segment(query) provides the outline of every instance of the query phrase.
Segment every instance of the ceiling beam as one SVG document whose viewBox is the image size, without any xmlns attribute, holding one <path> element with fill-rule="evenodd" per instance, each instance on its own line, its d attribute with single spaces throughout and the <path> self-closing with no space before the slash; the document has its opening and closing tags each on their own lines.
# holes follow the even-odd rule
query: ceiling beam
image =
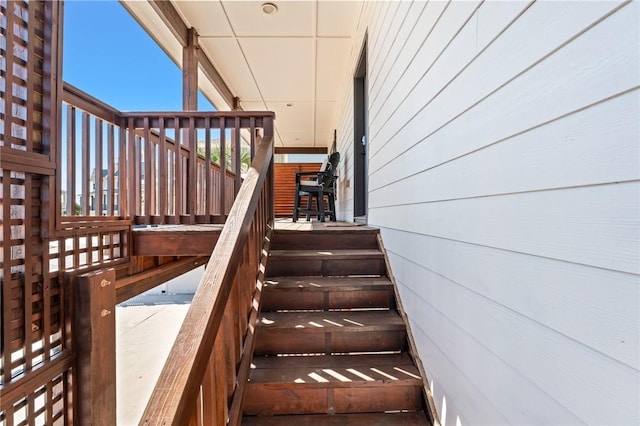
<svg viewBox="0 0 640 426">
<path fill-rule="evenodd" d="M 275 147 L 275 154 L 327 154 L 327 147 Z"/>
<path fill-rule="evenodd" d="M 183 48 L 189 47 L 189 29 L 171 2 L 164 0 L 149 0 L 150 5 L 162 20 L 179 42 Z M 197 58 L 201 69 L 221 95 L 229 106 L 233 106 L 235 96 L 213 64 L 200 48 L 197 48 Z"/>
<path fill-rule="evenodd" d="M 188 45 L 188 28 L 170 1 L 150 0 L 149 3 L 184 48 Z"/>
</svg>

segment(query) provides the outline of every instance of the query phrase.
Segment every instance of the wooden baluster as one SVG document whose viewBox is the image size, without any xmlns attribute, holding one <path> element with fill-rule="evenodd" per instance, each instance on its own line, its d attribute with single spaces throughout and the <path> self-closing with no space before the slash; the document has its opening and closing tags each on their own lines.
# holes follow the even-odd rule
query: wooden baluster
<svg viewBox="0 0 640 426">
<path fill-rule="evenodd" d="M 103 211 L 102 195 L 103 193 L 103 159 L 102 161 L 103 153 L 103 122 L 101 119 L 95 118 L 95 159 L 94 186 L 95 190 L 94 194 L 94 207 L 96 216 L 103 216 Z"/>
<path fill-rule="evenodd" d="M 241 140 L 242 140 L 240 132 L 240 117 L 235 117 L 234 129 L 232 134 L 233 136 L 234 150 L 235 154 L 233 158 L 234 160 L 234 171 L 235 175 L 234 182 L 234 200 L 237 195 L 240 189 L 241 181 Z"/>
<path fill-rule="evenodd" d="M 127 188 L 129 176 L 129 173 L 127 161 L 127 151 L 128 147 L 127 140 L 127 132 L 123 122 L 123 126 L 119 127 L 118 172 L 118 193 L 117 198 L 119 217 L 122 219 L 130 217 L 130 209 L 127 194 Z"/>
<path fill-rule="evenodd" d="M 255 155 L 255 145 L 256 141 L 255 134 L 256 129 L 255 126 L 255 117 L 251 117 L 250 120 L 250 156 L 251 162 L 252 162 Z"/>
<path fill-rule="evenodd" d="M 202 412 L 203 410 L 202 420 L 204 425 L 212 425 L 216 424 L 216 404 L 215 381 L 215 350 L 212 350 L 210 355 L 205 373 L 203 378 L 201 391 L 202 399 Z"/>
<path fill-rule="evenodd" d="M 227 370 L 225 366 L 226 361 L 223 331 L 223 327 L 221 326 L 216 337 L 214 346 L 215 368 L 214 374 L 215 382 L 216 426 L 222 426 L 226 425 L 226 421 L 228 414 L 228 405 L 227 401 L 228 397 L 227 390 L 227 377 L 226 379 Z"/>
<path fill-rule="evenodd" d="M 109 123 L 107 126 L 107 157 L 108 155 L 107 164 L 107 215 L 112 217 L 115 213 L 114 205 L 115 199 L 115 149 L 114 141 L 115 131 L 113 124 Z"/>
<path fill-rule="evenodd" d="M 211 119 L 207 118 L 205 120 L 205 191 L 205 212 L 204 212 L 207 217 L 206 222 L 209 223 L 211 222 L 211 216 L 214 212 L 212 204 L 212 195 L 211 190 L 212 186 L 211 177 L 211 139 L 210 141 L 211 133 Z"/>
<path fill-rule="evenodd" d="M 168 156 L 166 140 L 165 119 L 160 117 L 159 124 L 159 154 L 160 158 L 159 163 L 159 191 L 158 198 L 159 214 L 161 223 L 165 223 L 165 219 L 168 214 L 167 204 L 169 201 L 167 188 L 168 176 Z"/>
<path fill-rule="evenodd" d="M 144 192 L 143 197 L 141 200 L 141 213 L 144 217 L 144 223 L 146 224 L 150 223 L 151 201 L 151 188 L 155 182 L 152 181 L 151 170 L 151 143 L 149 117 L 144 117 L 143 124 L 143 139 L 139 142 L 144 144 L 144 151 L 142 145 L 140 148 L 140 166 L 141 164 L 140 186 L 144 185 Z M 142 158 L 144 161 L 144 171 L 142 174 Z"/>
<path fill-rule="evenodd" d="M 128 152 L 127 159 L 127 186 L 125 192 L 128 196 L 128 217 L 133 220 L 136 214 L 136 185 L 135 164 L 136 160 L 135 151 L 135 142 L 136 138 L 133 118 L 130 118 L 128 123 L 129 127 L 127 142 L 127 148 Z"/>
<path fill-rule="evenodd" d="M 149 182 L 151 183 L 150 188 L 150 201 L 149 206 L 150 222 L 155 224 L 162 223 L 159 218 L 157 202 L 157 189 L 159 181 L 159 177 L 157 173 L 157 166 L 158 158 L 157 147 L 158 145 L 155 136 L 147 141 L 150 147 L 150 158 L 149 156 L 150 169 Z"/>
<path fill-rule="evenodd" d="M 175 138 L 174 144 L 175 150 L 175 212 L 174 210 L 175 218 L 175 223 L 180 223 L 180 218 L 183 211 L 183 200 L 182 196 L 183 180 L 183 173 L 181 147 L 180 127 L 179 118 L 175 116 L 174 120 Z"/>
<path fill-rule="evenodd" d="M 237 294 L 234 290 L 237 285 L 237 272 L 227 301 L 221 326 L 222 331 L 223 329 L 222 339 L 226 355 L 224 359 L 226 386 L 226 392 L 227 396 L 232 395 L 235 387 L 237 358 L 236 343 L 236 328 L 234 327 L 236 318 L 235 311 L 236 302 L 237 298 Z"/>
<path fill-rule="evenodd" d="M 220 156 L 219 160 L 220 164 L 220 172 L 219 193 L 220 213 L 223 218 L 227 216 L 226 201 L 226 136 L 225 119 L 220 117 Z"/>
<path fill-rule="evenodd" d="M 89 114 L 83 111 L 82 116 L 82 131 L 81 135 L 82 161 L 81 165 L 82 165 L 81 175 L 82 193 L 81 201 L 82 215 L 87 216 L 90 214 L 90 199 L 89 195 L 90 189 L 90 159 L 91 151 L 90 144 L 91 146 L 90 137 L 90 125 Z"/>
<path fill-rule="evenodd" d="M 193 224 L 196 222 L 195 217 L 196 213 L 197 187 L 196 175 L 197 167 L 197 145 L 195 125 L 194 117 L 190 116 L 188 121 L 189 127 L 186 132 L 188 139 L 189 154 L 188 163 L 188 184 L 187 188 L 190 188 L 186 191 L 187 199 L 187 205 L 189 217 L 188 221 L 189 224 Z"/>
<path fill-rule="evenodd" d="M 72 216 L 76 214 L 75 207 L 76 181 L 75 173 L 76 169 L 76 117 L 76 109 L 70 105 L 68 105 L 67 112 L 67 159 L 66 170 L 67 174 L 66 185 L 67 187 L 66 214 Z"/>
</svg>

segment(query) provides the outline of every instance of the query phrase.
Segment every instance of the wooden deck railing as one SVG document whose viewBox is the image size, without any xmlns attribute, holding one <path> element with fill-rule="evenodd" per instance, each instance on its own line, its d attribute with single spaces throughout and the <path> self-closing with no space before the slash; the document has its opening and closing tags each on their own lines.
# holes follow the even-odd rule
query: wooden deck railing
<svg viewBox="0 0 640 426">
<path fill-rule="evenodd" d="M 273 225 L 273 140 L 271 127 L 267 124 L 264 138 L 257 146 L 257 154 L 238 194 L 194 298 L 141 420 L 140 425 L 212 425 L 239 424 L 241 419 L 241 405 L 244 386 L 248 377 L 253 349 L 254 327 L 258 319 L 257 308 L 264 271 L 269 235 Z"/>
<path fill-rule="evenodd" d="M 72 86 L 65 83 L 63 111 L 64 120 L 63 133 L 64 143 L 60 150 L 60 177 L 58 187 L 59 212 L 58 229 L 67 229 L 77 223 L 129 220 L 135 224 L 166 224 L 223 223 L 239 190 L 242 179 L 240 162 L 243 142 L 248 144 L 252 155 L 259 128 L 263 127 L 265 118 L 270 119 L 270 113 L 224 112 L 120 112 Z"/>
</svg>

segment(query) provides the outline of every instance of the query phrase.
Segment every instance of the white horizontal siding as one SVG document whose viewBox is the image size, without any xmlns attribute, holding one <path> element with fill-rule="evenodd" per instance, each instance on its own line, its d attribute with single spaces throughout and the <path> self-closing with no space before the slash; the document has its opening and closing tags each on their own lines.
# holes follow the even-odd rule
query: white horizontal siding
<svg viewBox="0 0 640 426">
<path fill-rule="evenodd" d="M 381 227 L 403 303 L 441 415 L 446 424 L 640 424 L 640 2 L 472 2 L 416 1 L 410 2 L 365 2 L 358 31 L 359 40 L 368 33 L 369 123 L 369 224 Z M 351 54 L 352 69 L 345 79 L 339 119 L 338 145 L 348 163 L 353 146 L 353 113 L 352 78 L 361 46 L 358 41 Z M 339 202 L 343 220 L 352 218 L 353 189 L 344 187 Z M 352 180 L 352 163 L 344 165 L 344 179 Z"/>
<path fill-rule="evenodd" d="M 412 321 L 428 334 L 458 367 L 499 409 L 510 424 L 569 424 L 582 423 L 622 425 L 635 424 L 636 404 L 640 399 L 637 371 L 598 353 L 516 312 L 427 269 L 418 268 L 419 280 L 411 279 L 411 286 L 405 285 L 413 294 L 403 300 L 406 309 L 415 312 Z M 394 263 L 411 272 L 412 264 L 396 257 Z M 416 300 L 415 294 L 420 294 L 421 298 Z M 469 424 L 476 424 L 472 417 Z"/>
<path fill-rule="evenodd" d="M 372 179 L 381 169 L 406 156 L 425 159 L 431 164 L 446 161 L 529 129 L 637 86 L 640 66 L 630 51 L 639 51 L 638 39 L 629 28 L 633 23 L 633 15 L 620 11 L 541 62 L 536 63 L 551 50 L 551 46 L 527 54 L 517 53 L 507 56 L 508 44 L 496 42 L 495 49 L 487 49 L 474 65 L 466 70 L 432 101 L 418 111 L 399 110 L 395 120 L 386 125 L 378 137 L 387 141 L 382 150 L 372 154 L 370 164 Z M 529 25 L 512 25 L 504 35 L 517 31 L 530 39 L 515 44 L 514 52 L 529 51 L 532 44 L 546 38 L 536 35 L 534 28 L 541 25 L 548 14 L 548 10 Z M 582 19 L 567 12 L 564 16 L 567 26 L 561 20 L 555 26 L 566 31 L 568 25 L 577 32 L 589 26 L 588 19 Z M 599 17 L 614 7 L 608 2 L 588 3 L 589 19 Z M 416 102 L 429 100 L 429 94 L 417 90 L 402 106 L 409 104 L 413 98 Z M 535 13 L 537 4 L 554 5 L 540 1 L 526 11 L 521 20 Z M 426 90 L 431 90 L 428 78 L 424 84 Z M 594 58 L 607 57 L 595 65 Z M 408 151 L 420 144 L 420 151 Z M 575 4 L 561 1 L 563 6 Z M 577 34 L 571 31 L 566 38 Z"/>
<path fill-rule="evenodd" d="M 561 119 L 460 157 L 453 161 L 431 165 L 430 161 L 416 161 L 416 156 L 407 156 L 399 161 L 402 176 L 392 175 L 388 170 L 370 177 L 370 205 L 372 209 L 387 206 L 411 204 L 448 199 L 456 199 L 548 189 L 573 187 L 634 180 L 640 173 L 640 143 L 640 129 L 638 125 L 640 114 L 640 104 L 633 101 L 639 94 L 634 91 Z M 575 130 L 569 136 L 564 131 L 568 125 Z M 415 173 L 405 175 L 407 171 Z"/>
<path fill-rule="evenodd" d="M 370 210 L 369 214 L 373 223 L 398 229 L 460 241 L 604 268 L 638 274 L 640 270 L 638 255 L 638 235 L 640 231 L 640 206 L 638 202 L 640 182 L 627 183 L 505 195 L 387 207 Z"/>
</svg>

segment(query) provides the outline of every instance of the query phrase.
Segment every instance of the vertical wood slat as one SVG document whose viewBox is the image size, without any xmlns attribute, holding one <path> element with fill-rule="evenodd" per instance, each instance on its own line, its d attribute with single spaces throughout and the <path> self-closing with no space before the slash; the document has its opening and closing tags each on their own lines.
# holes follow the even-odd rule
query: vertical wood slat
<svg viewBox="0 0 640 426">
<path fill-rule="evenodd" d="M 215 371 L 214 376 L 215 380 L 216 426 L 225 426 L 228 413 L 227 401 L 228 397 L 227 392 L 227 385 L 225 357 L 225 348 L 223 339 L 216 338 L 213 350 L 215 358 Z"/>
<path fill-rule="evenodd" d="M 256 128 L 255 117 L 251 117 L 250 122 L 250 159 L 252 163 L 254 156 L 255 158 L 255 146 L 256 140 L 255 136 Z"/>
<path fill-rule="evenodd" d="M 32 138 L 34 133 L 34 123 L 36 122 L 35 113 L 35 101 L 34 78 L 27 76 L 26 80 L 27 110 L 26 125 L 27 129 L 26 146 L 27 151 L 33 151 L 33 142 Z M 34 52 L 35 44 L 33 41 L 35 38 L 35 25 L 27 25 L 28 29 L 27 44 L 27 68 L 30 72 L 34 68 L 36 60 Z M 35 16 L 35 4 L 31 2 L 27 3 L 28 16 L 31 17 Z"/>
<path fill-rule="evenodd" d="M 235 155 L 234 160 L 235 160 L 234 169 L 235 174 L 234 183 L 234 197 L 237 195 L 240 189 L 241 181 L 241 140 L 242 140 L 240 132 L 240 120 L 238 116 L 235 119 L 233 134 L 234 136 L 233 140 L 234 144 Z"/>
<path fill-rule="evenodd" d="M 159 180 L 157 174 L 157 143 L 154 141 L 149 141 L 150 149 L 150 155 L 149 159 L 150 165 L 150 174 L 149 178 L 150 186 L 150 199 L 149 214 L 153 217 L 158 217 L 157 200 L 157 185 Z"/>
<path fill-rule="evenodd" d="M 201 392 L 203 404 L 203 415 L 202 417 L 204 425 L 211 425 L 216 424 L 216 404 L 215 381 L 215 354 L 212 350 L 203 379 Z"/>
<path fill-rule="evenodd" d="M 168 200 L 167 187 L 167 181 L 168 177 L 167 170 L 168 155 L 166 145 L 166 141 L 165 118 L 160 118 L 159 137 L 159 156 L 160 156 L 158 177 L 159 179 L 159 188 L 158 201 L 159 211 L 158 213 L 161 218 L 161 221 L 164 222 L 165 218 L 168 214 L 167 205 Z"/>
<path fill-rule="evenodd" d="M 136 139 L 133 119 L 129 119 L 128 127 L 129 129 L 127 136 L 127 157 L 126 161 L 127 179 L 127 186 L 124 193 L 128 195 L 128 217 L 132 219 L 136 216 L 136 186 L 135 163 L 135 141 Z"/>
<path fill-rule="evenodd" d="M 117 201 L 120 218 L 126 218 L 130 217 L 130 213 L 126 189 L 129 177 L 127 163 L 127 151 L 128 147 L 127 140 L 127 131 L 124 126 L 119 128 L 118 147 L 118 188 Z"/>
<path fill-rule="evenodd" d="M 219 196 L 220 211 L 220 215 L 224 217 L 227 213 L 226 208 L 226 136 L 225 119 L 221 117 L 219 121 L 220 125 L 220 155 L 219 159 L 220 167 Z"/>
<path fill-rule="evenodd" d="M 28 372 L 32 367 L 32 360 L 33 356 L 32 351 L 32 338 L 33 280 L 33 260 L 29 248 L 33 247 L 32 242 L 33 237 L 32 222 L 32 213 L 31 209 L 32 205 L 32 174 L 25 174 L 24 185 L 25 191 L 23 227 L 24 225 L 24 244 L 27 251 L 24 255 L 24 302 L 24 335 L 25 367 Z M 10 243 L 6 240 L 4 244 Z M 9 349 L 5 346 L 5 350 Z"/>
<path fill-rule="evenodd" d="M 115 199 L 115 132 L 114 125 L 108 122 L 107 129 L 107 145 L 108 143 L 107 154 L 108 155 L 107 164 L 107 215 L 112 216 L 115 214 L 115 205 L 114 207 Z"/>
<path fill-rule="evenodd" d="M 96 118 L 95 123 L 95 180 L 94 184 L 95 186 L 94 207 L 96 216 L 103 216 L 103 205 L 102 201 L 103 189 L 103 145 L 103 120 Z"/>
<path fill-rule="evenodd" d="M 212 196 L 211 161 L 211 120 L 206 118 L 205 123 L 205 207 L 205 214 L 207 217 L 207 221 L 211 221 L 211 217 L 214 213 L 212 203 Z"/>
<path fill-rule="evenodd" d="M 190 225 L 195 223 L 197 192 L 197 183 L 196 179 L 197 175 L 197 141 L 194 117 L 192 116 L 188 119 L 189 126 L 187 132 L 189 152 L 188 167 L 188 186 L 187 197 L 189 220 Z"/>
<path fill-rule="evenodd" d="M 175 154 L 175 198 L 174 223 L 180 223 L 180 218 L 182 214 L 183 210 L 182 194 L 183 182 L 182 160 L 180 131 L 179 118 L 174 116 L 175 142 L 174 141 Z"/>
<path fill-rule="evenodd" d="M 75 107 L 69 105 L 67 111 L 67 166 L 66 164 L 67 172 L 66 182 L 67 188 L 67 215 L 75 215 L 75 194 L 76 188 L 75 175 L 76 165 L 75 167 L 76 157 L 75 149 L 76 143 L 76 111 Z"/>
<path fill-rule="evenodd" d="M 10 178 L 11 172 L 3 168 L 2 173 L 3 200 L 2 207 L 3 211 L 2 220 L 2 224 L 3 242 L 2 246 L 3 254 L 3 277 L 4 281 L 1 287 L 2 293 L 2 308 L 3 315 L 12 312 L 11 305 L 11 268 L 10 264 L 11 254 L 11 227 L 9 223 L 11 215 L 11 205 Z M 11 377 L 11 342 L 11 321 L 2 320 L 2 347 L 7 349 L 2 352 L 3 362 L 3 373 L 2 382 L 6 384 L 10 381 Z"/>
<path fill-rule="evenodd" d="M 135 178 L 135 191 L 136 195 L 135 200 L 134 216 L 137 220 L 139 216 L 144 216 L 143 206 L 142 202 L 143 202 L 144 193 L 142 191 L 142 177 L 143 173 L 142 162 L 142 138 L 136 135 L 134 137 L 134 155 L 133 159 Z"/>
<path fill-rule="evenodd" d="M 144 176 L 140 176 L 140 185 L 144 184 L 144 200 L 143 198 L 144 208 L 142 212 L 141 212 L 144 217 L 144 223 L 149 223 L 151 211 L 151 188 L 153 184 L 151 173 L 151 142 L 150 131 L 149 118 L 145 116 L 143 125 L 144 127 L 143 131 L 144 137 L 143 136 L 144 152 L 141 148 L 141 154 L 143 151 L 144 159 Z"/>
<path fill-rule="evenodd" d="M 82 213 L 84 215 L 89 215 L 90 209 L 89 197 L 90 187 L 89 183 L 90 179 L 90 157 L 91 153 L 90 132 L 90 121 L 89 114 L 83 111 L 82 116 L 82 131 L 81 135 L 82 143 L 81 141 L 82 155 L 82 169 L 81 173 L 82 195 L 81 199 Z"/>
<path fill-rule="evenodd" d="M 13 123 L 13 88 L 15 78 L 13 72 L 15 59 L 13 52 L 13 47 L 15 43 L 14 39 L 15 37 L 14 32 L 15 14 L 11 11 L 7 10 L 6 17 L 6 45 L 5 50 L 6 54 L 4 55 L 5 61 L 5 73 L 4 78 L 5 82 L 4 86 L 5 96 L 4 127 L 5 131 L 1 132 L 4 138 L 4 146 L 11 147 Z M 12 3 L 8 3 L 6 6 L 8 9 Z"/>
</svg>

